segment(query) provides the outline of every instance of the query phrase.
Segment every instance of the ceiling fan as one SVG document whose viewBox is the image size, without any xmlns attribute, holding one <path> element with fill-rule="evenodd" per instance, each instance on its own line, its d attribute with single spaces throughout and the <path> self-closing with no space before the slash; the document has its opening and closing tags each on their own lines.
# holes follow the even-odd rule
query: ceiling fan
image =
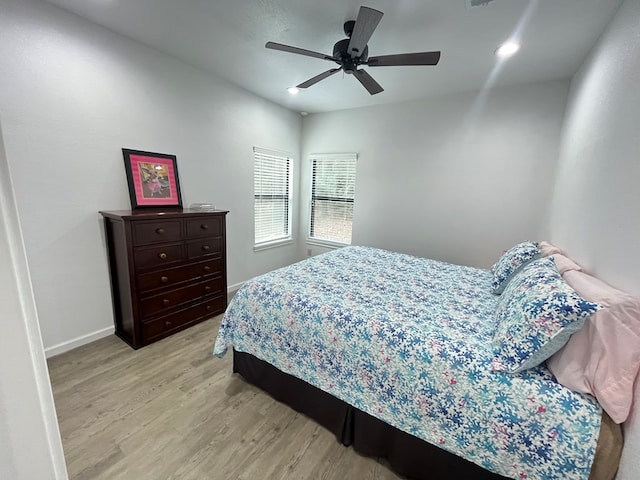
<svg viewBox="0 0 640 480">
<path fill-rule="evenodd" d="M 297 86 L 302 89 L 307 88 L 342 70 L 348 74 L 353 74 L 370 94 L 374 95 L 384 90 L 366 71 L 357 67 L 364 66 L 374 67 L 383 66 L 436 65 L 440 58 L 441 51 L 410 53 L 369 57 L 367 44 L 383 15 L 380 11 L 365 6 L 361 6 L 356 20 L 344 22 L 344 31 L 348 38 L 338 41 L 334 46 L 332 56 L 296 47 L 268 41 L 264 47 L 271 49 L 313 57 L 334 62 L 340 66 L 337 68 L 333 68 L 313 77 Z"/>
</svg>

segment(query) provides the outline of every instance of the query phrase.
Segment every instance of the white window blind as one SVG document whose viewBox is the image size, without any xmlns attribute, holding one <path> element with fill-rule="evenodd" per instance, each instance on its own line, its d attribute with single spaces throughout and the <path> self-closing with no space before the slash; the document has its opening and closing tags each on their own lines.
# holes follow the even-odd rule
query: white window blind
<svg viewBox="0 0 640 480">
<path fill-rule="evenodd" d="M 291 240 L 292 174 L 292 158 L 285 153 L 254 148 L 254 202 L 255 236 L 254 246 L 257 248 Z"/>
<path fill-rule="evenodd" d="M 311 156 L 312 168 L 311 204 L 309 240 L 324 243 L 351 244 L 353 211 L 355 196 L 355 189 L 357 154 L 351 153 L 349 154 L 316 154 Z"/>
</svg>

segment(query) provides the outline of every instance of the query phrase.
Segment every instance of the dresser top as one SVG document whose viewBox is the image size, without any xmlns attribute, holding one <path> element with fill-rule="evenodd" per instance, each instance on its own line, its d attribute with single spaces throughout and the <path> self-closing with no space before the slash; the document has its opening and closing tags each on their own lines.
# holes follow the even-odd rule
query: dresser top
<svg viewBox="0 0 640 480">
<path fill-rule="evenodd" d="M 229 212 L 225 210 L 207 210 L 185 209 L 169 209 L 163 210 L 151 209 L 145 210 L 134 210 L 101 211 L 99 212 L 103 217 L 130 219 L 150 219 L 171 218 L 187 216 L 195 216 L 216 214 L 221 215 L 225 215 Z"/>
</svg>

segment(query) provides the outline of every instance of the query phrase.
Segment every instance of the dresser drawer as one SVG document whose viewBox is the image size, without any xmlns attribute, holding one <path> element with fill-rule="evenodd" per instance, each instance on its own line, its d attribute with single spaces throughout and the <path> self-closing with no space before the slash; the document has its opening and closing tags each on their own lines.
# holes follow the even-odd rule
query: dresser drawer
<svg viewBox="0 0 640 480">
<path fill-rule="evenodd" d="M 223 217 L 219 217 L 210 217 L 198 219 L 193 219 L 187 220 L 187 237 L 190 238 L 210 236 L 216 237 L 222 235 Z"/>
<path fill-rule="evenodd" d="M 205 296 L 218 294 L 219 295 L 223 293 L 223 279 L 221 276 L 207 281 L 172 290 L 143 299 L 140 303 L 142 316 L 146 318 L 161 313 L 166 310 L 172 309 L 186 303 L 191 303 Z"/>
<path fill-rule="evenodd" d="M 220 256 L 222 252 L 222 237 L 213 237 L 211 238 L 206 238 L 190 241 L 187 242 L 187 258 L 192 259 L 203 256 L 212 255 L 216 255 Z"/>
<path fill-rule="evenodd" d="M 166 287 L 208 276 L 219 276 L 223 271 L 224 265 L 222 257 L 203 262 L 194 263 L 178 267 L 169 268 L 162 271 L 143 274 L 138 276 L 138 287 L 141 293 L 159 288 Z"/>
<path fill-rule="evenodd" d="M 167 244 L 150 247 L 139 247 L 134 250 L 134 261 L 136 268 L 143 269 L 164 266 L 172 263 L 179 262 L 184 260 L 184 248 L 182 243 L 175 244 Z"/>
<path fill-rule="evenodd" d="M 169 220 L 165 221 L 143 222 L 137 222 L 133 224 L 133 244 L 136 246 L 157 243 L 164 243 L 178 241 L 182 239 L 182 223 L 178 220 Z"/>
<path fill-rule="evenodd" d="M 142 323 L 142 334 L 144 342 L 150 342 L 181 328 L 188 324 L 193 323 L 223 312 L 226 307 L 225 302 L 225 296 L 223 295 L 179 311 L 169 315 L 164 316 L 154 320 Z"/>
</svg>

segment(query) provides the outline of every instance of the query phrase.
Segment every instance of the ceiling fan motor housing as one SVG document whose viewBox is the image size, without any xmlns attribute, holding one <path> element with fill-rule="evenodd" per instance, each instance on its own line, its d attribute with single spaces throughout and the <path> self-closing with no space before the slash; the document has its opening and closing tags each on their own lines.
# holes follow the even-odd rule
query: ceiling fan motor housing
<svg viewBox="0 0 640 480">
<path fill-rule="evenodd" d="M 344 23 L 343 28 L 344 32 L 347 37 L 351 38 L 352 33 L 356 22 L 355 20 L 349 20 Z"/>
<path fill-rule="evenodd" d="M 334 46 L 333 51 L 333 57 L 338 60 L 343 69 L 347 73 L 353 73 L 359 64 L 365 63 L 368 59 L 368 46 L 365 46 L 364 51 L 358 57 L 352 58 L 348 52 L 348 48 L 350 41 L 349 37 L 348 38 L 338 41 Z"/>
</svg>

